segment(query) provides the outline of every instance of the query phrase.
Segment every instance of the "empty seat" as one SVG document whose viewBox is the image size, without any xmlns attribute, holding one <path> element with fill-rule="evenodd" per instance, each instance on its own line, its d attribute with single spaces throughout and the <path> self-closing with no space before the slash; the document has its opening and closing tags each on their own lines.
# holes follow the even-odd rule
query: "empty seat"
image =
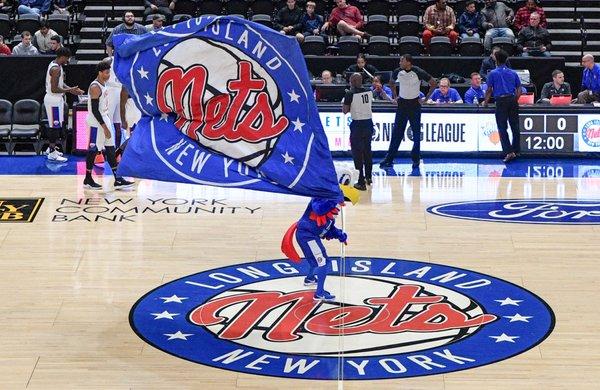
<svg viewBox="0 0 600 390">
<path fill-rule="evenodd" d="M 492 43 L 493 46 L 497 46 L 508 53 L 509 56 L 513 55 L 515 50 L 515 46 L 513 38 L 509 37 L 496 37 L 498 38 L 493 38 Z"/>
<path fill-rule="evenodd" d="M 325 54 L 326 46 L 325 39 L 321 36 L 306 36 L 301 46 L 303 54 L 308 55 L 317 55 L 317 56 Z"/>
<path fill-rule="evenodd" d="M 366 32 L 374 36 L 388 36 L 390 29 L 388 20 L 386 16 L 382 15 L 369 15 L 367 23 L 365 29 Z"/>
<path fill-rule="evenodd" d="M 445 36 L 434 36 L 431 40 L 429 51 L 431 56 L 450 56 L 452 53 L 452 47 L 449 38 Z"/>
<path fill-rule="evenodd" d="M 200 15 L 210 14 L 221 15 L 223 12 L 223 3 L 219 0 L 203 0 L 198 2 L 198 11 Z"/>
<path fill-rule="evenodd" d="M 396 5 L 397 9 L 397 16 L 408 15 L 412 15 L 416 16 L 421 15 L 421 3 L 417 0 L 399 0 Z"/>
<path fill-rule="evenodd" d="M 230 0 L 225 3 L 225 13 L 229 15 L 230 14 L 239 14 L 246 15 L 248 14 L 248 10 L 249 8 L 247 3 L 246 0 Z"/>
<path fill-rule="evenodd" d="M 19 34 L 25 31 L 29 31 L 33 35 L 37 31 L 38 31 L 41 25 L 39 16 L 34 14 L 24 14 L 20 15 L 16 23 L 16 29 Z"/>
<path fill-rule="evenodd" d="M 391 5 L 389 0 L 369 0 L 366 5 L 366 15 L 381 15 L 390 16 L 392 9 Z"/>
<path fill-rule="evenodd" d="M 410 54 L 413 56 L 420 56 L 423 51 L 423 47 L 419 37 L 415 36 L 405 36 L 400 39 L 399 48 L 399 54 L 403 55 L 404 54 Z"/>
<path fill-rule="evenodd" d="M 0 33 L 3 37 L 8 38 L 11 36 L 11 24 L 9 16 L 5 14 L 0 14 Z"/>
<path fill-rule="evenodd" d="M 242 19 L 246 19 L 246 16 L 241 14 L 231 14 L 227 16 L 238 17 Z"/>
<path fill-rule="evenodd" d="M 389 39 L 387 36 L 372 36 L 369 40 L 368 47 L 367 45 L 367 50 L 370 55 L 389 56 L 391 51 L 391 47 Z"/>
<path fill-rule="evenodd" d="M 421 30 L 421 25 L 417 16 L 411 15 L 403 15 L 398 18 L 398 24 L 397 28 L 399 37 L 408 36 L 418 36 Z"/>
<path fill-rule="evenodd" d="M 0 140 L 4 143 L 6 151 L 10 154 L 12 150 L 10 140 L 10 134 L 12 122 L 12 103 L 6 100 L 0 99 Z"/>
<path fill-rule="evenodd" d="M 70 20 L 69 15 L 56 14 L 52 14 L 48 16 L 47 20 L 49 28 L 55 31 L 55 32 L 66 40 L 68 39 L 69 35 Z"/>
<path fill-rule="evenodd" d="M 268 27 L 273 27 L 273 23 L 271 18 L 269 15 L 261 14 L 255 14 L 257 15 L 253 15 L 251 20 L 254 22 L 261 24 Z"/>
<path fill-rule="evenodd" d="M 195 16 L 198 14 L 198 5 L 196 1 L 188 0 L 178 0 L 175 4 L 175 6 L 173 12 L 176 14 L 187 14 Z"/>
<path fill-rule="evenodd" d="M 275 7 L 272 0 L 254 0 L 250 6 L 251 11 L 252 9 L 253 14 L 264 14 L 271 15 L 275 12 Z"/>
<path fill-rule="evenodd" d="M 30 99 L 24 99 L 15 103 L 13 107 L 12 124 L 10 138 L 12 144 L 19 143 L 32 143 L 37 154 L 41 154 L 40 127 L 40 105 L 37 101 Z"/>
<path fill-rule="evenodd" d="M 459 52 L 461 56 L 482 56 L 484 52 L 484 47 L 480 39 L 475 37 L 467 37 L 462 39 L 459 48 Z"/>
<path fill-rule="evenodd" d="M 173 23 L 177 23 L 191 19 L 193 16 L 189 14 L 175 14 L 173 18 Z"/>
<path fill-rule="evenodd" d="M 339 50 L 338 51 L 338 55 L 351 56 L 357 56 L 360 52 L 360 43 L 358 37 L 354 36 L 343 36 L 340 37 L 337 45 Z"/>
</svg>

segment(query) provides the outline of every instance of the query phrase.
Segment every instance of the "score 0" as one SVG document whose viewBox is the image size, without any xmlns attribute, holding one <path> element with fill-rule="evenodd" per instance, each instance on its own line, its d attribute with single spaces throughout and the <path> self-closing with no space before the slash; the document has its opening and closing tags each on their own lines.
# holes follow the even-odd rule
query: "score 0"
<svg viewBox="0 0 600 390">
<path fill-rule="evenodd" d="M 531 115 L 519 115 L 520 131 L 526 133 L 543 133 L 545 128 L 544 115 Z"/>
<path fill-rule="evenodd" d="M 578 129 L 578 117 L 575 115 L 546 115 L 546 132 L 555 133 L 577 133 Z"/>
</svg>

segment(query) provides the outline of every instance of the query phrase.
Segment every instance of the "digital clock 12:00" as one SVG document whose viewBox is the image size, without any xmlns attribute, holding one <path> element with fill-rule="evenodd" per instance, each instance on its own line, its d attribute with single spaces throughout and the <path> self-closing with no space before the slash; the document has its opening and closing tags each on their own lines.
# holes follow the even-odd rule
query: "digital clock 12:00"
<svg viewBox="0 0 600 390">
<path fill-rule="evenodd" d="M 572 134 L 536 133 L 538 134 L 524 134 L 521 138 L 521 149 L 524 151 L 529 151 L 534 152 L 538 151 L 561 152 L 570 153 L 574 152 L 574 142 Z"/>
</svg>

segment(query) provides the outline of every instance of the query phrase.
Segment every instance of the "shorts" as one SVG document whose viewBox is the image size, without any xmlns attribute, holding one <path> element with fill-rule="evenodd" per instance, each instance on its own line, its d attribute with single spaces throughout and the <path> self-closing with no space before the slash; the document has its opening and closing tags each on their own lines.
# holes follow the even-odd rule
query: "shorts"
<svg viewBox="0 0 600 390">
<path fill-rule="evenodd" d="M 105 123 L 109 129 L 111 133 L 111 138 L 106 140 L 104 132 L 102 128 L 94 127 L 90 127 L 90 140 L 89 149 L 91 149 L 95 146 L 98 151 L 103 151 L 105 147 L 110 146 L 115 146 L 115 131 L 112 123 Z"/>
<path fill-rule="evenodd" d="M 125 108 L 125 114 L 126 118 L 129 128 L 132 128 L 141 118 L 141 113 L 140 111 L 135 104 L 133 100 L 134 99 L 129 98 L 127 101 Z"/>
<path fill-rule="evenodd" d="M 48 119 L 48 127 L 51 128 L 59 129 L 63 127 L 64 119 L 64 100 L 62 96 L 55 96 L 46 94 L 44 98 L 44 104 Z"/>
<path fill-rule="evenodd" d="M 109 87 L 108 90 L 108 115 L 112 122 L 113 123 L 121 123 L 120 108 L 120 102 L 121 88 Z"/>
</svg>

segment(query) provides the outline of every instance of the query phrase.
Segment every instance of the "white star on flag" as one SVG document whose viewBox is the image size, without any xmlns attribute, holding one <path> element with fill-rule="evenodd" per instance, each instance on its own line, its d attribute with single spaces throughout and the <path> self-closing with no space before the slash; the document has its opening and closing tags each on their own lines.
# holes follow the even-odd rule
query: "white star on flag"
<svg viewBox="0 0 600 390">
<path fill-rule="evenodd" d="M 518 314 L 516 314 L 512 316 L 504 316 L 504 318 L 509 318 L 511 323 L 514 322 L 520 321 L 523 322 L 529 322 L 528 319 L 530 318 L 534 318 L 531 316 L 523 316 L 517 313 Z"/>
<path fill-rule="evenodd" d="M 514 300 L 508 297 L 502 300 L 495 300 L 495 302 L 497 302 L 501 303 L 501 306 L 510 305 L 519 306 L 518 302 L 522 302 L 522 300 Z"/>
<path fill-rule="evenodd" d="M 150 93 L 146 93 L 146 95 L 144 95 L 144 96 L 146 100 L 146 104 L 148 105 L 152 105 L 153 98 L 148 94 Z"/>
<path fill-rule="evenodd" d="M 142 65 L 137 71 L 142 79 L 149 79 L 148 75 L 148 71 L 145 71 Z"/>
<path fill-rule="evenodd" d="M 300 96 L 295 93 L 295 90 L 291 90 L 293 91 L 291 92 L 286 93 L 290 96 L 290 102 L 294 102 L 299 103 L 299 98 Z"/>
<path fill-rule="evenodd" d="M 284 164 L 287 163 L 293 164 L 294 157 L 292 157 L 288 154 L 287 150 L 284 155 L 283 153 L 282 156 L 284 159 Z"/>
<path fill-rule="evenodd" d="M 294 126 L 294 131 L 299 131 L 301 134 L 302 132 L 302 128 L 305 124 L 306 123 L 301 122 L 299 118 L 299 116 L 296 120 L 291 122 Z"/>
<path fill-rule="evenodd" d="M 166 310 L 161 313 L 151 313 L 151 315 L 155 316 L 154 320 L 161 319 L 168 319 L 173 320 L 173 316 L 179 315 L 179 313 L 170 313 Z"/>
<path fill-rule="evenodd" d="M 164 113 L 162 113 L 161 116 L 160 120 L 162 121 L 165 120 L 163 121 L 168 121 L 168 116 L 169 118 L 168 114 Z"/>
<path fill-rule="evenodd" d="M 509 336 L 504 333 L 503 333 L 499 336 L 489 336 L 490 338 L 494 338 L 496 343 L 501 342 L 508 342 L 515 343 L 514 339 L 519 338 L 519 336 Z"/>
<path fill-rule="evenodd" d="M 178 339 L 185 340 L 187 341 L 187 337 L 194 335 L 192 334 L 187 334 L 180 332 L 182 331 L 177 331 L 176 333 L 172 334 L 164 334 L 165 336 L 169 336 L 168 340 Z"/>
<path fill-rule="evenodd" d="M 159 297 L 165 301 L 162 303 L 171 303 L 169 302 L 184 303 L 181 301 L 189 298 L 185 297 L 179 297 L 175 295 L 170 296 L 172 297 Z"/>
</svg>

